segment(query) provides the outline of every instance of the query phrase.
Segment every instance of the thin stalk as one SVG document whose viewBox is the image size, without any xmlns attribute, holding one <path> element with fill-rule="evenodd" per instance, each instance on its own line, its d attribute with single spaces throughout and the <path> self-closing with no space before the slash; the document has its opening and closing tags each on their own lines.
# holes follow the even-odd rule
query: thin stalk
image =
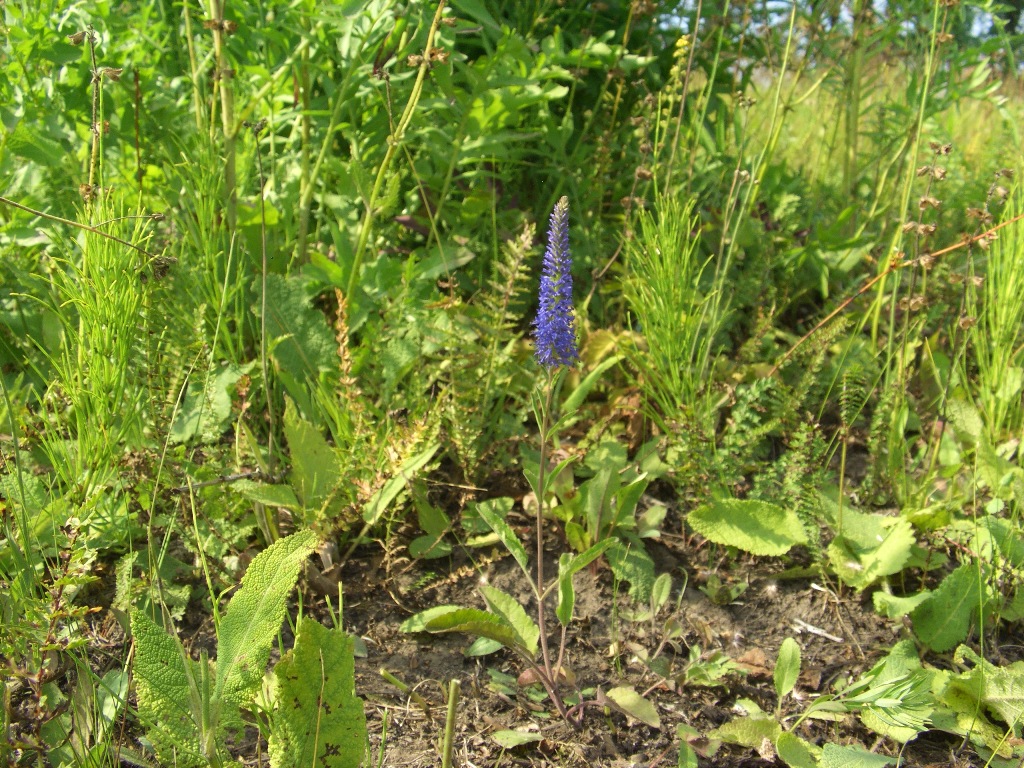
<svg viewBox="0 0 1024 768">
<path fill-rule="evenodd" d="M 390 165 L 412 119 L 421 96 L 426 75 L 431 66 L 431 53 L 435 36 L 441 21 L 446 0 L 440 0 L 428 33 L 424 51 L 411 94 L 398 124 L 387 139 L 387 148 L 385 156 L 378 170 L 370 196 L 366 203 L 366 209 L 357 243 L 346 290 L 346 297 L 351 297 L 354 292 L 372 226 L 376 204 L 384 187 Z"/>
<path fill-rule="evenodd" d="M 449 685 L 448 702 L 442 752 L 442 768 L 451 768 L 454 743 L 454 735 L 456 722 L 457 708 L 460 696 L 460 681 L 452 680 Z"/>
<path fill-rule="evenodd" d="M 222 0 L 210 0 L 211 18 L 214 22 L 212 29 L 216 65 L 215 84 L 220 94 L 221 108 L 221 119 L 223 134 L 224 170 L 225 216 L 229 228 L 233 229 L 236 221 L 237 192 L 236 163 L 236 141 L 237 129 L 235 124 L 233 90 L 231 84 L 235 73 L 228 63 L 224 42 L 223 22 L 224 18 Z"/>
<path fill-rule="evenodd" d="M 552 672 L 547 642 L 545 611 L 543 530 L 543 520 L 546 503 L 545 482 L 547 455 L 547 441 L 550 424 L 550 415 L 553 398 L 554 376 L 549 368 L 547 372 L 547 384 L 544 405 L 541 416 L 541 435 L 537 490 L 538 495 L 536 513 L 536 589 L 538 624 L 545 673 L 550 677 Z"/>
</svg>

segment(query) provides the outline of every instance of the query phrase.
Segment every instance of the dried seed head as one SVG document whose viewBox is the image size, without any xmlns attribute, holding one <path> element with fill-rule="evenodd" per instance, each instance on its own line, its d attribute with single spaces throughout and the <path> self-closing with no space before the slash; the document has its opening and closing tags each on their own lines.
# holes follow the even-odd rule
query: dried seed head
<svg viewBox="0 0 1024 768">
<path fill-rule="evenodd" d="M 642 167 L 638 167 L 635 172 L 635 176 L 637 180 L 645 181 L 653 178 L 653 173 L 648 169 Z"/>
<path fill-rule="evenodd" d="M 937 198 L 930 196 L 922 196 L 919 200 L 919 209 L 922 210 L 929 208 L 937 209 L 941 206 L 941 202 Z"/>
<path fill-rule="evenodd" d="M 119 80 L 123 70 L 122 68 L 117 68 L 105 67 L 100 70 L 102 76 L 114 81 L 118 81 Z"/>
<path fill-rule="evenodd" d="M 976 219 L 986 224 L 992 222 L 993 216 L 986 210 L 979 208 L 971 207 L 967 209 L 967 216 L 972 219 Z"/>
<path fill-rule="evenodd" d="M 931 254 L 925 254 L 918 258 L 918 261 L 921 267 L 926 270 L 930 269 L 934 264 L 936 260 L 935 256 Z"/>
<path fill-rule="evenodd" d="M 943 144 L 935 141 L 930 141 L 929 146 L 935 155 L 941 156 L 950 154 L 952 149 L 952 144 L 950 143 Z"/>
</svg>

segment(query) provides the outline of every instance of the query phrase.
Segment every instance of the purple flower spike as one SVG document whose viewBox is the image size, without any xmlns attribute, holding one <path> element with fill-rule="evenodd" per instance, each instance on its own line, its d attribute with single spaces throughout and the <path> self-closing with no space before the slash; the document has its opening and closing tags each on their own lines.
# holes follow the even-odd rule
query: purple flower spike
<svg viewBox="0 0 1024 768">
<path fill-rule="evenodd" d="M 563 365 L 572 366 L 578 359 L 572 298 L 571 257 L 569 249 L 568 214 L 568 197 L 562 196 L 556 204 L 551 215 L 547 249 L 544 256 L 539 298 L 539 309 L 534 325 L 536 332 L 535 358 L 539 364 L 550 369 Z"/>
</svg>

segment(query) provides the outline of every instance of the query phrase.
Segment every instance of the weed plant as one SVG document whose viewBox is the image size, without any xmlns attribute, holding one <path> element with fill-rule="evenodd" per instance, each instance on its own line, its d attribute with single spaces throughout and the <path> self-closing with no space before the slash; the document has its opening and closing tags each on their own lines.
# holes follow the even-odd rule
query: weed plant
<svg viewBox="0 0 1024 768">
<path fill-rule="evenodd" d="M 658 572 L 667 549 L 687 568 L 710 549 L 722 567 L 809 577 L 836 602 L 859 598 L 905 637 L 804 699 L 802 637 L 781 644 L 765 708 L 733 694 L 739 715 L 715 725 L 694 715 L 672 739 L 679 765 L 693 766 L 720 742 L 795 766 L 882 766 L 926 734 L 951 733 L 978 765 L 1016 766 L 1022 755 L 1022 666 L 1005 643 L 1024 616 L 1021 310 L 1020 94 L 1009 40 L 981 2 L 793 3 L 552 3 L 375 0 L 363 4 L 70 6 L 3 5 L 0 249 L 0 655 L 6 664 L 0 763 L 218 765 L 234 758 L 227 739 L 254 725 L 267 740 L 271 765 L 317 764 L 329 749 L 356 766 L 368 755 L 361 704 L 354 694 L 354 639 L 317 622 L 305 591 L 269 690 L 260 684 L 308 554 L 319 550 L 320 586 L 372 547 L 388 579 L 403 557 L 454 567 L 497 540 L 521 569 L 535 614 L 490 584 L 481 590 L 487 610 L 436 606 L 406 622 L 406 630 L 474 633 L 474 656 L 512 648 L 526 668 L 508 690 L 540 687 L 561 718 L 579 727 L 585 711 L 617 711 L 655 730 L 682 712 L 691 686 L 738 687 L 730 648 L 690 634 L 672 575 Z M 592 691 L 572 678 L 576 608 L 573 576 L 586 567 L 611 587 L 615 615 L 655 637 L 651 648 L 629 648 L 644 670 L 633 678 L 620 632 L 612 647 L 618 669 Z M 531 350 L 533 223 L 553 208 Z M 216 660 L 192 654 L 181 640 L 196 614 L 214 626 Z M 700 584 L 707 598 L 726 605 L 749 595 L 717 571 Z M 451 681 L 443 764 L 450 764 L 460 718 L 458 681 Z M 118 630 L 132 641 L 108 658 L 91 638 Z M 859 730 L 808 730 L 817 718 L 855 717 Z M 527 749 L 521 731 L 494 734 L 502 749 Z M 561 545 L 557 574 L 545 572 L 555 532 Z M 573 201 L 573 260 L 569 260 L 567 197 Z M 145 731 L 143 747 L 123 735 Z"/>
</svg>

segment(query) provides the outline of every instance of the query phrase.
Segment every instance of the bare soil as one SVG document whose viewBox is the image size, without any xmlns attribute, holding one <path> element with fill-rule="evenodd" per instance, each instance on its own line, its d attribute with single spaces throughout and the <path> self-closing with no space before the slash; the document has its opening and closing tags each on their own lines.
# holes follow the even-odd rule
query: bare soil
<svg viewBox="0 0 1024 768">
<path fill-rule="evenodd" d="M 483 579 L 519 598 L 530 613 L 534 610 L 522 573 L 509 556 L 475 568 L 464 551 L 445 561 L 412 563 L 399 558 L 387 563 L 377 553 L 350 560 L 343 571 L 346 628 L 365 639 L 366 655 L 357 659 L 357 690 L 365 699 L 372 746 L 386 766 L 421 768 L 439 765 L 446 707 L 444 688 L 454 678 L 461 682 L 454 765 L 482 768 L 486 766 L 557 766 L 561 768 L 678 765 L 678 725 L 688 725 L 703 735 L 737 716 L 736 700 L 748 698 L 770 713 L 777 705 L 772 673 L 779 646 L 786 637 L 795 637 L 802 650 L 802 670 L 795 693 L 782 703 L 782 716 L 801 712 L 809 697 L 828 692 L 837 676 L 855 677 L 878 661 L 898 639 L 910 635 L 906 627 L 876 615 L 865 597 L 815 578 L 787 578 L 785 571 L 795 563 L 778 559 L 726 559 L 721 551 L 698 539 L 666 534 L 648 545 L 660 572 L 673 573 L 674 597 L 653 623 L 626 620 L 631 607 L 624 584 L 616 595 L 610 572 L 601 568 L 577 575 L 577 618 L 569 633 L 567 662 L 582 690 L 631 685 L 655 704 L 662 722 L 659 730 L 602 708 L 590 709 L 579 732 L 562 722 L 546 701 L 494 684 L 494 672 L 515 678 L 525 669 L 515 654 L 503 651 L 471 659 L 463 654 L 474 638 L 458 635 L 404 634 L 398 626 L 415 612 L 444 603 L 484 607 L 476 587 Z M 896 755 L 900 745 L 881 739 L 851 718 L 838 722 L 805 721 L 797 733 L 812 742 L 854 743 L 885 754 Z M 903 751 L 901 766 L 971 766 L 970 757 L 955 757 L 959 744 L 944 735 L 925 735 Z M 705 739 L 690 742 L 701 756 L 700 765 L 715 768 L 784 765 L 772 755 L 724 744 L 714 752 Z M 704 660 L 718 650 L 741 668 L 713 686 L 676 685 L 696 646 Z M 718 605 L 698 588 L 713 574 L 726 584 L 747 583 L 746 590 L 732 604 Z M 504 751 L 490 736 L 501 729 L 540 733 L 542 741 Z M 659 649 L 670 669 L 669 679 L 653 674 L 637 657 Z M 683 629 L 680 642 L 664 644 L 662 628 L 673 617 Z M 381 677 L 383 667 L 417 692 L 418 702 Z M 555 572 L 557 538 L 552 530 L 548 573 Z M 428 568 L 440 575 L 423 584 Z"/>
</svg>

